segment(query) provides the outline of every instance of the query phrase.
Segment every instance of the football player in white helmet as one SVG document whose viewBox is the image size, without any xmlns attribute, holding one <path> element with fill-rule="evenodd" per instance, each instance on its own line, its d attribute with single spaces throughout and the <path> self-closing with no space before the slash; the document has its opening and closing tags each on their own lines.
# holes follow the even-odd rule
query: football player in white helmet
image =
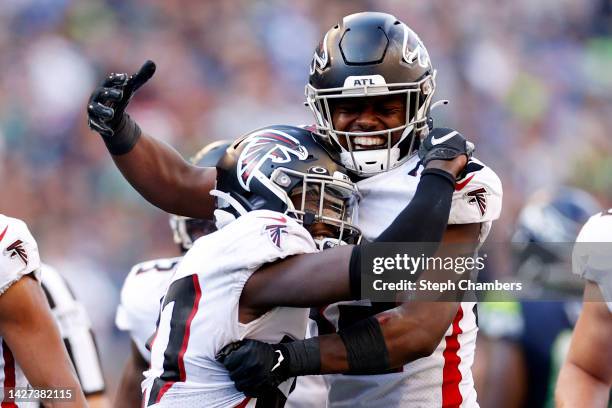
<svg viewBox="0 0 612 408">
<path fill-rule="evenodd" d="M 57 326 L 40 283 L 41 266 L 37 244 L 23 221 L 0 214 L 0 331 L 2 352 L 0 356 L 0 380 L 3 385 L 3 405 L 14 407 L 31 406 L 16 394 L 31 387 L 42 389 L 55 389 L 55 393 L 47 403 L 54 407 L 86 407 L 85 399 Z"/>
<path fill-rule="evenodd" d="M 135 408 L 140 407 L 142 396 L 140 384 L 144 378 L 142 373 L 148 369 L 150 361 L 150 352 L 147 346 L 147 342 L 154 333 L 159 313 L 159 304 L 178 265 L 183 256 L 192 246 L 195 240 L 216 230 L 213 221 L 170 215 L 169 222 L 173 235 L 174 242 L 178 245 L 181 255 L 176 257 L 151 260 L 139 263 L 132 267 L 123 285 L 121 292 L 121 302 L 117 309 L 116 324 L 119 329 L 128 332 L 131 338 L 131 352 L 125 366 L 115 399 L 114 406 L 118 408 Z M 195 165 L 202 167 L 215 166 L 231 143 L 222 140 L 208 144 L 189 160 Z"/>
<path fill-rule="evenodd" d="M 359 208 L 358 225 L 367 239 L 376 239 L 414 197 L 424 166 L 415 152 L 428 137 L 432 145 L 439 145 L 452 140 L 458 133 L 451 129 L 431 128 L 430 112 L 435 84 L 435 74 L 425 46 L 411 29 L 393 16 L 382 13 L 358 13 L 344 18 L 326 34 L 314 56 L 306 99 L 315 115 L 316 125 L 312 130 L 335 159 L 349 168 L 364 197 Z M 216 169 L 201 169 L 190 166 L 172 149 L 142 132 L 138 126 L 124 111 L 134 91 L 153 75 L 155 65 L 149 60 L 136 75 L 113 74 L 93 93 L 88 106 L 90 127 L 101 134 L 115 162 L 130 183 L 149 201 L 169 212 L 210 219 L 214 210 L 214 203 L 208 195 L 215 185 Z M 433 355 L 407 365 L 400 372 L 374 376 L 330 376 L 330 401 L 332 405 L 388 406 L 394 404 L 419 404 L 423 406 L 477 406 L 470 367 L 472 363 L 477 329 L 474 303 L 453 304 L 428 305 L 429 315 L 442 315 L 448 323 L 445 335 L 436 345 Z M 492 170 L 476 159 L 472 158 L 456 183 L 445 242 L 473 243 L 476 248 L 487 238 L 492 223 L 501 213 L 502 188 L 500 180 Z M 340 321 L 350 324 L 369 316 L 387 313 L 365 301 L 339 308 L 335 304 L 323 310 L 323 316 L 336 330 Z M 409 325 L 398 324 L 397 336 L 405 335 Z M 337 318 L 341 308 L 344 312 L 342 318 Z"/>
<path fill-rule="evenodd" d="M 612 336 L 612 209 L 592 216 L 582 229 L 576 241 L 573 254 L 573 271 L 587 281 L 584 293 L 584 306 L 573 334 L 568 356 L 561 370 L 555 393 L 556 402 L 558 407 L 608 407 L 612 381 L 612 348 L 609 343 Z"/>
</svg>

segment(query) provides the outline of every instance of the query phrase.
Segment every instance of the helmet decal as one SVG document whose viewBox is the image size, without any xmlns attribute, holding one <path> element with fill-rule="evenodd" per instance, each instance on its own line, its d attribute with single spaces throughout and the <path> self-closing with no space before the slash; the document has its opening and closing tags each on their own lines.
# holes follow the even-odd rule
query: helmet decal
<svg viewBox="0 0 612 408">
<path fill-rule="evenodd" d="M 286 133 L 278 130 L 270 129 L 264 129 L 249 136 L 245 141 L 247 144 L 241 153 L 237 163 L 237 171 L 238 179 L 241 185 L 245 190 L 250 191 L 250 184 L 253 176 L 258 175 L 260 167 L 264 164 L 266 160 L 271 160 L 275 163 L 287 163 L 291 161 L 291 154 L 304 161 L 308 156 L 308 151 L 298 140 Z"/>
<path fill-rule="evenodd" d="M 316 68 L 323 69 L 327 66 L 328 62 L 327 41 L 328 33 L 326 33 L 322 41 L 319 45 L 315 51 L 310 67 L 310 76 L 315 72 Z"/>
<path fill-rule="evenodd" d="M 406 24 L 402 23 L 403 33 L 403 58 L 407 63 L 412 64 L 416 61 L 423 68 L 428 68 L 431 63 L 428 52 L 423 43 L 416 33 L 407 26 Z M 416 41 L 416 43 L 408 44 L 409 37 Z"/>
</svg>

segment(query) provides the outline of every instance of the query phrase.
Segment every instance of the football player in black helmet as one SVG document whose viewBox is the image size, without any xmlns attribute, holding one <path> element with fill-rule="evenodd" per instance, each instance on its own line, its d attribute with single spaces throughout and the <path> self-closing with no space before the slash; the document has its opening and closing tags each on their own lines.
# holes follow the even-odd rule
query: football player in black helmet
<svg viewBox="0 0 612 408">
<path fill-rule="evenodd" d="M 272 126 L 249 133 L 234 143 L 217 164 L 217 188 L 211 192 L 217 199 L 216 222 L 218 231 L 197 241 L 185 257 L 174 276 L 163 302 L 158 334 L 152 348 L 152 365 L 143 383 L 145 404 L 167 406 L 174 404 L 203 403 L 212 406 L 224 400 L 229 407 L 249 401 L 227 381 L 214 360 L 216 353 L 237 381 L 237 389 L 250 397 L 262 398 L 261 406 L 285 400 L 290 377 L 325 372 L 358 372 L 362 369 L 385 370 L 423 355 L 422 342 L 399 345 L 386 336 L 395 336 L 390 329 L 383 332 L 377 319 L 371 317 L 359 327 L 324 337 L 272 345 L 254 340 L 248 345 L 257 345 L 263 353 L 253 353 L 256 362 L 272 363 L 262 380 L 258 371 L 246 381 L 242 380 L 245 370 L 236 364 L 248 348 L 235 355 L 237 345 L 232 343 L 221 351 L 223 345 L 247 337 L 274 342 L 287 335 L 295 339 L 303 338 L 307 314 L 296 315 L 295 308 L 324 305 L 330 302 L 360 297 L 361 253 L 367 245 L 344 245 L 358 242 L 359 230 L 352 225 L 359 194 L 342 166 L 333 161 L 308 130 L 289 126 Z M 457 136 L 456 145 L 434 146 L 421 156 L 427 166 L 420 184 L 421 191 L 431 194 L 419 194 L 381 235 L 380 242 L 411 241 L 416 231 L 405 225 L 429 227 L 432 242 L 438 241 L 446 226 L 455 179 L 465 166 L 471 151 L 465 140 Z M 447 327 L 436 320 L 419 324 L 418 330 L 428 331 L 435 345 Z M 431 196 L 437 196 L 437 205 L 429 211 L 430 218 L 423 220 L 421 208 Z M 179 298 L 188 303 L 173 306 L 174 313 L 163 309 Z M 316 251 L 315 239 L 334 239 L 318 246 L 329 250 Z M 395 325 L 404 326 L 402 319 L 395 319 Z M 195 336 L 199 341 L 190 341 L 186 336 Z M 215 336 L 210 335 L 210 327 L 215 327 Z M 348 351 L 336 355 L 344 346 Z M 182 361 L 180 355 L 190 356 Z M 201 290 L 198 282 L 205 282 Z M 202 293 L 201 299 L 193 294 Z"/>
<path fill-rule="evenodd" d="M 430 160 L 423 160 L 428 151 L 466 141 L 457 131 L 439 128 L 427 132 L 435 76 L 421 42 L 394 17 L 375 13 L 359 13 L 342 19 L 351 24 L 341 37 L 353 31 L 359 35 L 339 44 L 351 67 L 370 65 L 373 76 L 364 71 L 351 85 L 357 89 L 337 89 L 317 88 L 313 82 L 307 96 L 315 111 L 322 112 L 315 131 L 320 134 L 319 139 L 340 163 L 347 163 L 354 175 L 366 176 L 397 168 L 359 182 L 369 184 L 363 202 L 369 201 L 367 206 L 361 206 L 358 223 L 362 231 L 369 230 L 368 238 L 378 239 L 408 203 L 420 205 L 421 217 L 411 221 L 410 226 L 414 241 L 439 242 L 443 237 L 431 237 L 429 228 L 420 224 L 431 219 L 435 193 L 430 191 L 418 193 L 417 188 Z M 123 74 L 110 76 L 92 95 L 88 109 L 92 128 L 101 134 L 117 165 L 128 180 L 145 198 L 166 211 L 201 218 L 210 218 L 214 210 L 209 192 L 214 189 L 217 169 L 190 166 L 174 151 L 166 145 L 143 133 L 124 111 L 130 97 L 152 74 L 152 63 L 148 63 L 133 77 Z M 478 161 L 471 161 L 457 183 L 453 197 L 454 212 L 444 235 L 445 242 L 473 243 L 476 248 L 486 238 L 493 220 L 497 218 L 501 209 L 501 183 L 495 173 Z M 413 306 L 389 310 L 377 315 L 374 307 L 354 315 L 369 316 L 389 325 L 389 337 L 408 337 L 412 327 L 408 321 L 421 313 L 441 317 L 433 322 L 445 326 L 452 338 L 457 337 L 456 329 L 461 321 L 462 335 L 460 345 L 473 354 L 473 343 L 470 339 L 476 332 L 473 306 L 450 304 L 433 304 L 426 310 L 415 310 Z M 381 64 L 367 58 L 377 52 L 366 52 L 369 46 L 384 43 L 389 47 L 380 57 L 397 54 L 397 66 L 412 65 L 414 75 L 423 68 L 422 76 L 386 80 L 383 85 L 376 70 Z M 465 398 L 475 402 L 475 393 L 471 384 L 456 392 L 462 379 L 471 380 L 469 357 L 459 366 L 454 359 L 448 362 L 463 375 L 445 379 L 445 389 L 452 389 L 448 398 Z M 445 347 L 437 347 L 435 374 L 419 372 L 419 378 L 436 378 L 450 372 L 442 355 Z M 428 330 L 426 346 L 443 345 L 436 330 Z M 380 150 L 373 159 L 354 154 L 361 150 Z M 417 136 L 422 137 L 423 155 L 411 155 L 419 143 Z M 384 31 L 387 41 L 371 41 L 365 37 L 380 36 L 378 31 Z M 383 21 L 374 31 L 365 29 L 372 26 L 359 21 Z M 388 388 L 370 387 L 375 399 Z M 440 392 L 432 390 L 431 396 L 434 406 L 440 398 Z M 401 52 L 397 51 L 398 30 L 402 31 Z M 420 382 L 397 380 L 403 384 L 412 384 L 418 389 Z M 337 136 L 337 142 L 324 131 L 326 127 Z M 325 52 L 318 52 L 319 59 L 325 60 Z M 378 399 L 379 406 L 385 406 L 385 399 Z M 408 356 L 409 344 L 401 356 Z M 415 392 L 402 392 L 418 398 Z M 430 388 L 439 386 L 431 380 Z M 338 99 L 337 109 L 332 99 Z M 451 324 L 456 316 L 457 324 Z"/>
<path fill-rule="evenodd" d="M 306 101 L 316 120 L 315 133 L 338 154 L 339 161 L 350 170 L 362 176 L 367 176 L 395 168 L 405 162 L 427 129 L 432 99 L 435 89 L 435 74 L 427 49 L 414 31 L 391 14 L 368 12 L 354 14 L 344 18 L 326 33 L 314 54 L 310 68 L 309 82 L 306 86 Z M 371 112 L 370 121 L 360 117 L 360 113 L 367 110 Z"/>
</svg>

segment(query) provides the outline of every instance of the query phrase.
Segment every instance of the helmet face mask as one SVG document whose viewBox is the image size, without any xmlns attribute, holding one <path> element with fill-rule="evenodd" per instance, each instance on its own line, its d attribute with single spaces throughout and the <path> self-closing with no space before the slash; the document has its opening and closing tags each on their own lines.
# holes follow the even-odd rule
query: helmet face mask
<svg viewBox="0 0 612 408">
<path fill-rule="evenodd" d="M 350 170 L 361 176 L 368 176 L 395 168 L 407 160 L 416 146 L 416 138 L 427 131 L 430 107 L 435 89 L 435 74 L 426 49 L 416 34 L 407 26 L 391 15 L 380 13 L 358 13 L 344 18 L 342 23 L 329 30 L 314 55 L 311 66 L 309 82 L 306 86 L 306 102 L 316 118 L 315 133 L 338 154 L 337 159 Z M 395 127 L 369 132 L 356 132 L 338 128 L 333 121 L 333 101 L 342 98 L 371 98 L 392 95 L 400 95 L 405 98 L 405 114 L 403 123 Z M 376 136 L 387 138 L 384 147 L 377 145 L 375 149 L 355 149 L 355 137 Z M 395 142 L 391 142 L 393 134 L 400 136 Z"/>
<path fill-rule="evenodd" d="M 309 229 L 317 224 L 316 230 L 321 231 L 320 224 L 326 227 L 326 242 L 347 243 L 358 243 L 360 235 L 359 229 L 354 226 L 359 195 L 356 187 L 345 173 L 345 169 L 333 161 L 328 154 L 314 139 L 311 132 L 305 129 L 288 126 L 273 126 L 250 133 L 230 147 L 217 166 L 217 188 L 210 193 L 217 197 L 217 210 L 215 214 L 218 220 L 218 225 L 251 211 L 263 209 L 280 212 L 295 219 Z M 313 200 L 317 201 L 318 205 L 312 205 Z"/>
<path fill-rule="evenodd" d="M 296 172 L 287 168 L 277 170 L 279 174 L 286 174 L 293 178 L 301 178 L 301 183 L 296 185 L 286 196 L 289 201 L 286 213 L 308 228 L 317 223 L 322 224 L 326 227 L 317 229 L 321 234 L 311 232 L 315 241 L 324 242 L 320 247 L 329 247 L 338 245 L 359 243 L 361 234 L 359 230 L 355 225 L 357 217 L 357 210 L 359 194 L 355 185 L 351 182 L 346 181 L 343 174 L 337 174 L 333 176 Z"/>
</svg>

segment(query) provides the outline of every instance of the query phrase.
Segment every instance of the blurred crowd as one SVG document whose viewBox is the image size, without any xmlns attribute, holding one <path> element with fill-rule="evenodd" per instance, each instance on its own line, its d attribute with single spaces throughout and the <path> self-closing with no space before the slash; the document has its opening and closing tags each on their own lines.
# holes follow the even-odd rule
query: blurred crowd
<svg viewBox="0 0 612 408">
<path fill-rule="evenodd" d="M 564 183 L 585 188 L 607 206 L 612 205 L 612 26 L 612 1 L 520 0 L 510 2 L 402 0 L 236 0 L 222 1 L 170 0 L 2 0 L 0 8 L 0 212 L 26 220 L 38 241 L 42 257 L 70 277 L 89 310 L 103 343 L 120 337 L 111 324 L 119 289 L 130 265 L 142 260 L 176 255 L 166 215 L 145 202 L 119 174 L 98 135 L 87 129 L 85 105 L 90 92 L 109 72 L 135 72 L 146 59 L 153 59 L 159 67 L 154 78 L 142 88 L 128 110 L 145 131 L 171 144 L 187 158 L 213 139 L 233 139 L 248 131 L 268 124 L 311 124 L 311 114 L 303 104 L 303 91 L 312 54 L 323 33 L 344 15 L 360 11 L 382 11 L 396 14 L 420 35 L 437 70 L 437 99 L 448 99 L 451 103 L 434 111 L 435 123 L 459 129 L 477 145 L 477 156 L 496 171 L 504 184 L 504 208 L 502 218 L 495 226 L 490 240 L 507 242 L 518 210 L 532 191 Z M 119 362 L 105 362 L 113 377 Z"/>
</svg>

